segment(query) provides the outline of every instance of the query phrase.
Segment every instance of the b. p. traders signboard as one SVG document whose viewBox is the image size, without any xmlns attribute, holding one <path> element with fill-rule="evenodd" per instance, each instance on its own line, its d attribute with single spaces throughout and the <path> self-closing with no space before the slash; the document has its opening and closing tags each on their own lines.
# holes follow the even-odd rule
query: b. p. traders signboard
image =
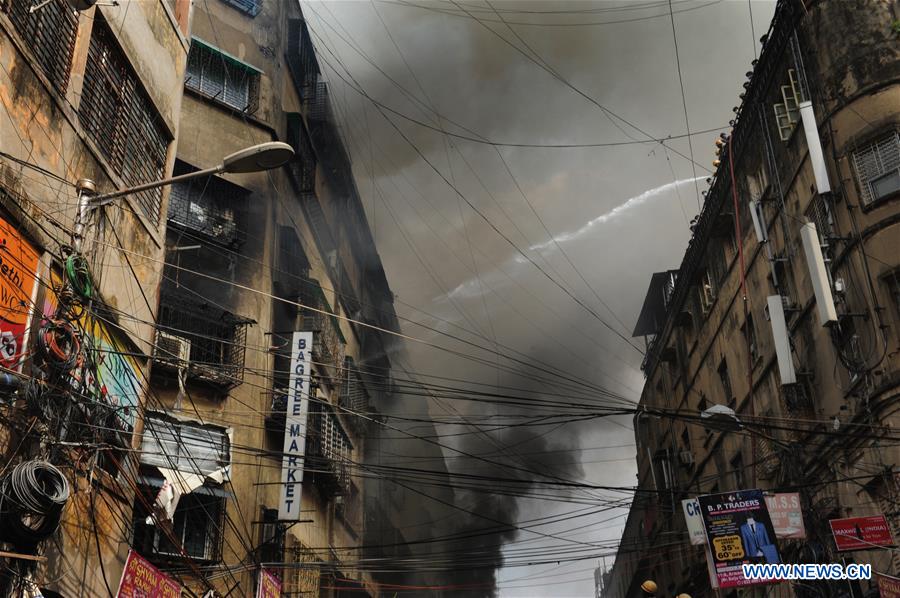
<svg viewBox="0 0 900 598">
<path fill-rule="evenodd" d="M 300 519 L 302 485 L 305 459 L 307 419 L 309 408 L 309 388 L 313 332 L 293 332 L 291 343 L 290 377 L 288 390 L 283 450 L 282 479 L 279 506 L 279 520 L 295 521 Z"/>
<path fill-rule="evenodd" d="M 745 563 L 779 563 L 780 559 L 775 540 L 775 535 L 762 490 L 745 490 L 702 496 L 698 498 L 704 527 L 711 553 L 716 577 L 721 588 L 737 587 L 767 582 L 746 579 L 743 575 L 741 565 Z"/>
</svg>

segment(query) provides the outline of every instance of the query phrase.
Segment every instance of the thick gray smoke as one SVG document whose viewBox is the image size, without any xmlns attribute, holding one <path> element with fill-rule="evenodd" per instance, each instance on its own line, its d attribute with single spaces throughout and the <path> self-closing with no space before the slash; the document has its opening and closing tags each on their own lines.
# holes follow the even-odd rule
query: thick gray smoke
<svg viewBox="0 0 900 598">
<path fill-rule="evenodd" d="M 405 334 L 492 362 L 493 357 L 440 334 L 457 334 L 491 348 L 493 339 L 635 400 L 641 388 L 640 357 L 519 255 L 494 227 L 619 331 L 627 335 L 633 325 L 652 272 L 676 267 L 698 205 L 692 179 L 705 177 L 716 133 L 693 138 L 697 168 L 660 144 L 568 149 L 500 148 L 506 166 L 493 147 L 449 139 L 397 117 L 389 117 L 408 141 L 366 100 L 344 85 L 345 67 L 370 96 L 408 116 L 434 124 L 409 93 L 450 119 L 494 140 L 524 144 L 618 142 L 645 138 L 514 50 L 511 42 L 604 106 L 656 137 L 684 134 L 685 124 L 670 21 L 664 9 L 619 12 L 622 2 L 490 2 L 500 10 L 586 10 L 569 18 L 502 13 L 511 20 L 542 22 L 540 27 L 503 25 L 487 3 L 459 2 L 473 15 L 451 16 L 433 9 L 454 9 L 455 3 L 377 1 L 305 4 L 304 9 L 328 78 L 370 224 L 402 317 L 427 324 L 438 332 L 401 321 Z M 401 562 L 417 572 L 397 582 L 454 586 L 458 596 L 492 596 L 495 579 L 504 581 L 503 596 L 588 596 L 592 583 L 560 580 L 558 585 L 524 587 L 507 581 L 528 575 L 528 569 L 503 569 L 504 545 L 538 536 L 494 524 L 491 520 L 511 522 L 561 513 L 572 506 L 400 479 L 413 490 L 394 485 L 395 500 L 408 503 L 402 531 L 409 550 Z M 511 428 L 493 434 L 494 439 L 522 456 L 501 453 L 493 442 L 464 425 L 438 425 L 430 431 L 418 424 L 389 419 L 390 424 L 432 438 L 448 446 L 505 464 L 497 466 L 394 432 L 374 447 L 383 463 L 428 469 L 448 468 L 451 472 L 528 480 L 536 478 L 514 467 L 610 485 L 634 484 L 634 448 L 588 453 L 590 445 L 623 444 L 634 438 L 626 423 L 586 423 L 560 428 Z M 747 2 L 675 3 L 675 17 L 686 100 L 693 132 L 726 126 L 754 51 Z M 512 414 L 512 408 L 410 394 L 397 396 L 385 412 L 396 417 L 427 414 L 439 420 L 460 413 L 486 429 L 496 414 Z M 411 342 L 401 362 L 413 372 L 488 384 L 499 383 L 493 368 Z M 585 519 L 581 541 L 618 538 L 617 522 L 604 524 Z M 772 2 L 752 2 L 757 39 L 771 16 Z M 659 17 L 608 25 L 550 27 L 548 23 L 587 23 L 663 14 Z M 499 386 L 529 387 L 526 378 L 503 374 Z M 446 184 L 448 180 L 492 222 L 489 226 Z M 685 156 L 690 151 L 685 138 L 667 144 Z M 392 83 L 354 50 L 355 46 L 392 77 Z M 451 477 L 453 486 L 470 486 L 475 482 Z M 437 126 L 465 133 L 444 121 Z M 524 482 L 519 492 L 538 491 Z M 455 533 L 456 541 L 435 541 Z"/>
</svg>

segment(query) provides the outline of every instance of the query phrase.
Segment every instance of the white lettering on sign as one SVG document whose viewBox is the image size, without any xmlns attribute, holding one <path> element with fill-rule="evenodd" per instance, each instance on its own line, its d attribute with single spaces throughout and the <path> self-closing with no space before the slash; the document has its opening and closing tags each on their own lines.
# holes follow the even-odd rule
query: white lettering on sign
<svg viewBox="0 0 900 598">
<path fill-rule="evenodd" d="M 311 353 L 313 332 L 293 332 L 291 344 L 290 378 L 287 399 L 284 443 L 283 448 L 282 479 L 279 506 L 279 520 L 296 521 L 300 519 L 302 487 L 306 441 L 307 418 L 309 407 L 309 392 Z"/>
<path fill-rule="evenodd" d="M 706 544 L 706 535 L 704 530 L 699 502 L 696 498 L 682 500 L 682 504 L 688 533 L 691 545 L 702 545 Z"/>
</svg>

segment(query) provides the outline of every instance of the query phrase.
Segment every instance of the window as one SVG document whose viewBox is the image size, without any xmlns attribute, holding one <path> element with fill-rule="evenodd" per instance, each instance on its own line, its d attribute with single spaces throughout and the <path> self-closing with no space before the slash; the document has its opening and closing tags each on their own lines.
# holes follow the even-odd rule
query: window
<svg viewBox="0 0 900 598">
<path fill-rule="evenodd" d="M 774 111 L 780 139 L 783 141 L 789 140 L 797 124 L 800 120 L 799 105 L 802 100 L 802 94 L 800 90 L 798 78 L 794 69 L 788 69 L 788 84 L 780 87 L 782 102 L 774 104 Z"/>
<path fill-rule="evenodd" d="M 260 530 L 259 561 L 264 564 L 269 563 L 281 563 L 285 560 L 284 555 L 286 531 L 285 526 L 278 521 L 278 509 L 263 509 Z"/>
<path fill-rule="evenodd" d="M 728 368 L 727 361 L 724 357 L 718 366 L 717 370 L 722 387 L 725 401 L 730 403 L 734 397 Z"/>
<path fill-rule="evenodd" d="M 193 38 L 191 45 L 185 77 L 185 86 L 189 89 L 243 112 L 253 113 L 258 109 L 260 71 L 255 68 L 219 50 L 197 38 Z"/>
<path fill-rule="evenodd" d="M 218 177 L 211 176 L 172 185 L 168 208 L 168 220 L 170 225 L 200 233 L 216 244 L 232 247 L 240 244 L 243 239 L 240 229 L 239 214 L 246 205 L 249 193 L 242 188 Z M 177 162 L 174 175 L 183 174 L 196 170 L 181 162 Z"/>
<path fill-rule="evenodd" d="M 900 132 L 895 130 L 885 136 L 853 152 L 853 163 L 860 189 L 862 205 L 870 205 L 888 196 L 900 191 Z"/>
<path fill-rule="evenodd" d="M 148 412 L 144 422 L 141 459 L 142 464 L 178 470 L 187 473 L 211 474 L 227 466 L 230 462 L 230 442 L 225 429 L 215 426 L 202 426 L 179 422 L 162 414 Z"/>
<path fill-rule="evenodd" d="M 360 375 L 353 358 L 349 356 L 345 358 L 344 367 L 344 372 L 339 401 L 339 405 L 343 408 L 351 411 L 351 418 L 358 419 L 355 415 L 357 413 L 367 411 L 369 403 L 369 395 L 364 383 Z"/>
<path fill-rule="evenodd" d="M 222 0 L 223 2 L 244 13 L 254 18 L 260 11 L 261 7 L 261 0 Z"/>
<path fill-rule="evenodd" d="M 345 494 L 349 489 L 349 467 L 353 448 L 343 427 L 329 406 L 323 404 L 311 405 L 310 422 L 307 448 L 310 466 L 320 487 L 334 494 Z"/>
<path fill-rule="evenodd" d="M 885 277 L 884 280 L 888 288 L 890 299 L 893 305 L 894 315 L 900 320 L 900 270 L 894 270 Z"/>
<path fill-rule="evenodd" d="M 748 349 L 751 363 L 755 363 L 759 356 L 759 350 L 756 332 L 754 323 L 752 313 L 748 313 L 747 318 L 742 329 Z"/>
<path fill-rule="evenodd" d="M 189 558 L 209 563 L 218 562 L 221 558 L 226 505 L 223 493 L 202 487 L 196 491 L 181 496 L 175 511 L 171 527 L 167 530 L 160 525 L 148 523 L 148 506 L 152 505 L 160 489 L 157 484 L 139 486 L 140 491 L 136 500 L 132 524 L 134 549 L 155 562 L 182 561 L 182 549 Z"/>
<path fill-rule="evenodd" d="M 703 315 L 708 315 L 715 300 L 716 296 L 716 288 L 712 279 L 708 271 L 706 271 L 701 278 L 701 281 L 698 290 L 699 305 Z"/>
<path fill-rule="evenodd" d="M 745 488 L 745 467 L 743 457 L 741 453 L 738 453 L 730 462 L 731 469 L 734 481 L 734 490 L 741 490 Z"/>
<path fill-rule="evenodd" d="M 85 71 L 83 88 L 78 119 L 100 151 L 128 185 L 136 185 L 164 178 L 167 148 L 171 139 L 147 94 L 107 25 L 98 15 L 94 22 Z M 155 225 L 159 225 L 161 214 L 161 188 L 132 194 L 142 213 Z"/>
<path fill-rule="evenodd" d="M 240 383 L 243 376 L 246 336 L 246 327 L 251 321 L 234 315 L 209 303 L 202 303 L 189 296 L 165 289 L 160 299 L 155 356 L 159 365 L 169 369 L 185 369 L 189 378 L 215 385 L 229 387 Z"/>
<path fill-rule="evenodd" d="M 31 0 L 11 0 L 0 5 L 7 14 L 22 40 L 32 51 L 42 71 L 57 91 L 65 93 L 69 77 L 78 25 L 78 14 L 70 9 L 67 2 L 52 0 L 34 12 L 30 10 L 36 3 Z"/>
<path fill-rule="evenodd" d="M 301 115 L 297 113 L 287 113 L 287 130 L 286 141 L 295 149 L 295 157 L 289 164 L 289 170 L 301 192 L 306 193 L 311 193 L 315 191 L 315 178 L 317 162 L 316 156 L 311 143 L 308 131 Z"/>
</svg>

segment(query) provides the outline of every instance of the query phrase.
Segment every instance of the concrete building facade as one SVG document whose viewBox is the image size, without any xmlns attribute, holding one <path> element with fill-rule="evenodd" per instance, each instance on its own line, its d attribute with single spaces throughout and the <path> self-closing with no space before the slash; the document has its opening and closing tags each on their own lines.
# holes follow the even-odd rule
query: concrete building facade
<svg viewBox="0 0 900 598">
<path fill-rule="evenodd" d="M 392 356 L 402 349 L 395 340 L 400 327 L 308 28 L 296 2 L 151 0 L 73 9 L 80 2 L 7 0 L 0 4 L 0 161 L 2 330 L 0 440 L 6 463 L 0 470 L 0 552 L 6 566 L 0 577 L 0 595 L 113 595 L 133 552 L 195 596 L 253 596 L 264 577 L 276 579 L 284 596 L 381 595 L 383 584 L 422 583 L 422 579 L 366 562 L 405 555 L 404 518 L 418 508 L 407 492 L 366 469 L 383 448 L 366 440 L 394 399 Z M 312 332 L 309 412 L 306 421 L 300 519 L 279 519 L 292 333 Z M 100 194 L 215 166 L 230 153 L 274 139 L 290 144 L 296 154 L 287 166 L 265 172 L 209 176 L 127 196 L 79 217 L 80 179 L 88 178 Z M 58 485 L 46 506 L 50 522 L 39 541 L 6 522 L 31 522 L 13 489 L 35 466 Z"/>
<path fill-rule="evenodd" d="M 639 597 L 643 580 L 655 580 L 662 595 L 712 596 L 704 549 L 689 543 L 680 500 L 700 495 L 751 488 L 800 492 L 807 538 L 778 541 L 785 562 L 867 562 L 877 571 L 896 576 L 898 563 L 889 549 L 838 554 L 827 522 L 833 518 L 885 514 L 896 538 L 899 531 L 896 428 L 900 378 L 900 136 L 900 45 L 896 40 L 897 6 L 886 2 L 779 1 L 759 59 L 751 65 L 729 137 L 724 137 L 702 210 L 680 267 L 654 276 L 634 334 L 648 338 L 641 412 L 635 419 L 639 484 L 604 596 Z M 861 595 L 869 586 L 819 582 L 768 587 L 768 595 Z M 699 414 L 716 405 L 733 408 L 742 430 L 707 424 Z"/>
</svg>

